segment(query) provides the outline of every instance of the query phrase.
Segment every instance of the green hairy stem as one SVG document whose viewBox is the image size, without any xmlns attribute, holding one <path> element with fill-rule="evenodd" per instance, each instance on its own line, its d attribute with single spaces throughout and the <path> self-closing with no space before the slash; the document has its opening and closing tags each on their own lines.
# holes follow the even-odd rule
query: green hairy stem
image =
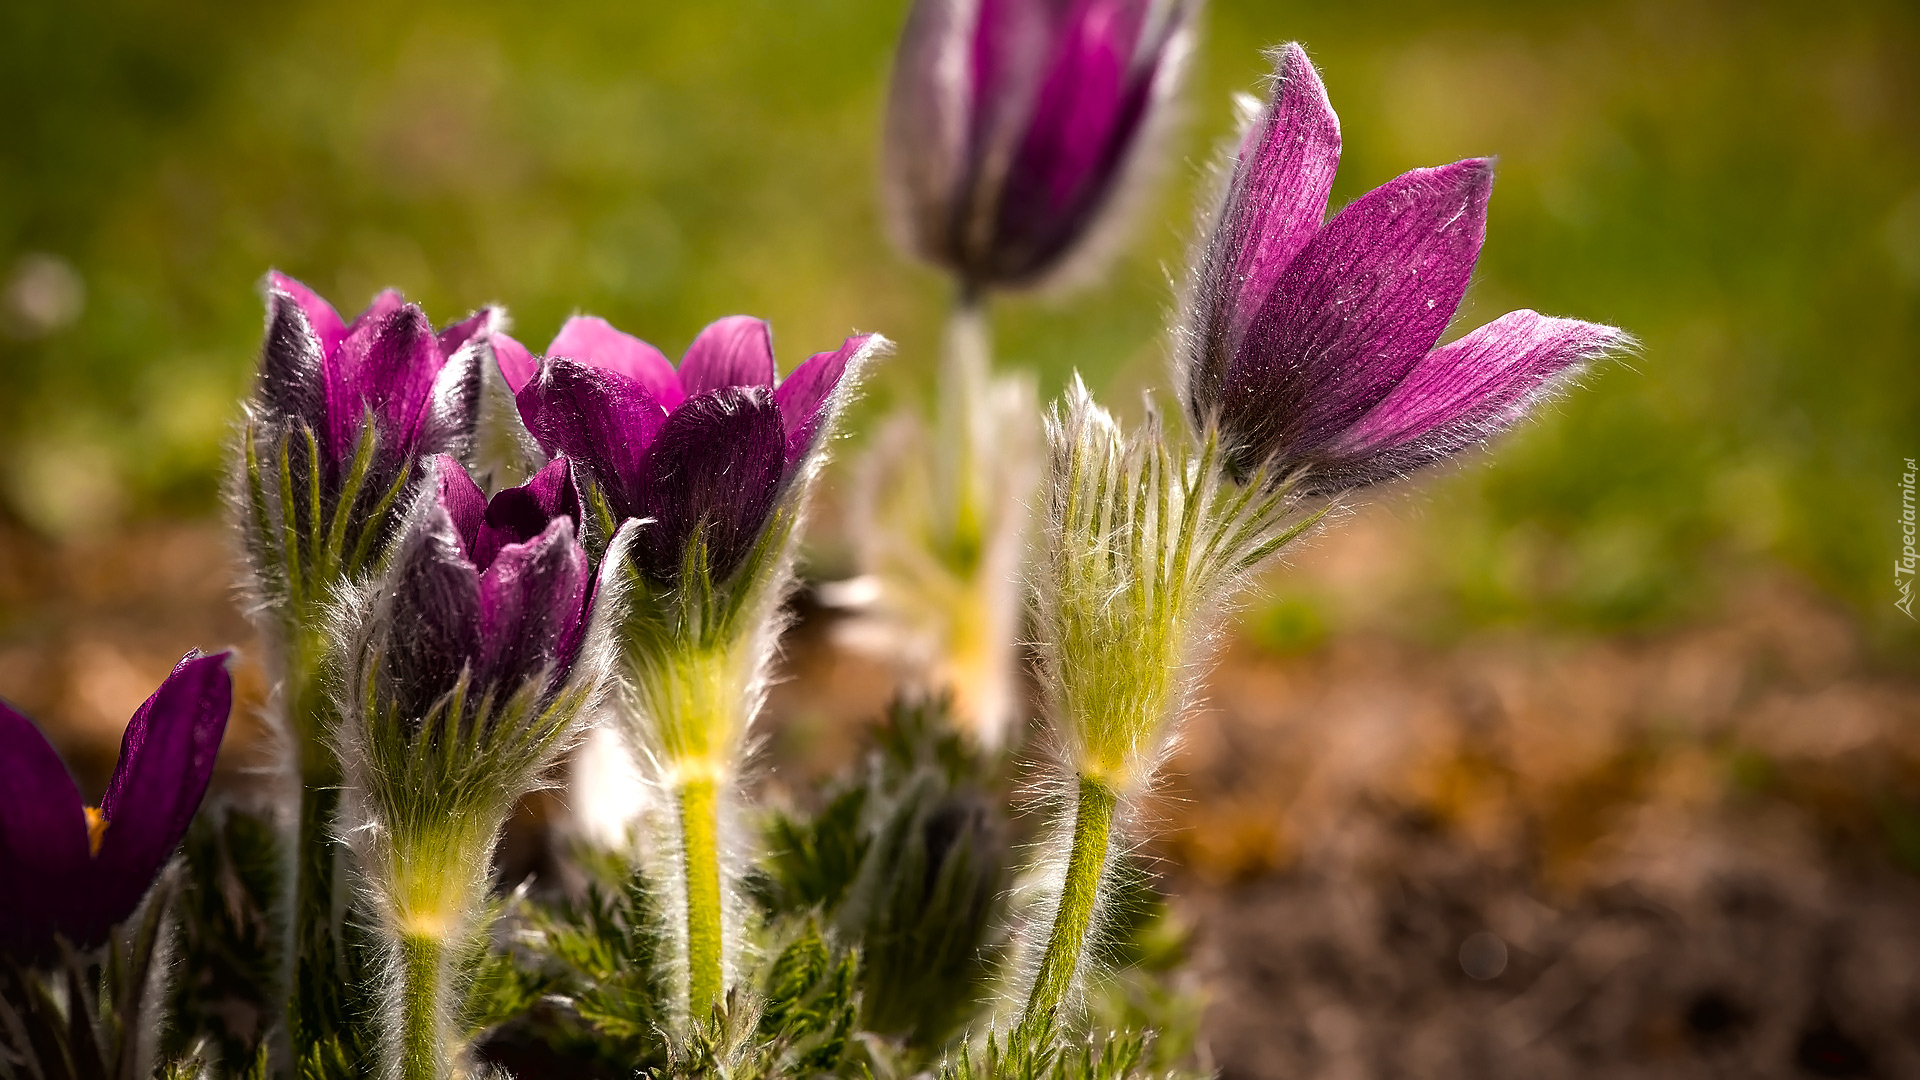
<svg viewBox="0 0 1920 1080">
<path fill-rule="evenodd" d="M 1042 961 L 1021 1021 L 1022 1029 L 1035 1030 L 1048 1023 L 1066 998 L 1078 970 L 1098 898 L 1099 884 L 1106 865 L 1117 802 L 1116 791 L 1097 780 L 1081 777 L 1071 846 L 1061 897 Z"/>
<path fill-rule="evenodd" d="M 400 1025 L 397 1042 L 397 1075 L 404 1080 L 441 1080 L 451 1074 L 446 1034 L 443 1030 L 448 992 L 448 947 L 440 938 L 423 934 L 401 934 L 396 941 Z"/>
<path fill-rule="evenodd" d="M 723 932 L 718 835 L 718 789 L 712 777 L 686 781 L 678 789 L 679 815 L 682 837 L 686 900 L 689 1006 L 689 1015 L 697 1024 L 719 999 L 723 988 Z"/>
</svg>

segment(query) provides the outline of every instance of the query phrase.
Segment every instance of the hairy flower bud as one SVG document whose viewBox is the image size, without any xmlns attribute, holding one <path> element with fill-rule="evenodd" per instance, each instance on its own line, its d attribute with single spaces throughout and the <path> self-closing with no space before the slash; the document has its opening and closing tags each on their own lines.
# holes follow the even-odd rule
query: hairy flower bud
<svg viewBox="0 0 1920 1080">
<path fill-rule="evenodd" d="M 366 903 L 377 916 L 387 969 L 381 1027 L 389 1072 L 407 1077 L 444 1076 L 461 1066 L 463 1035 L 456 1033 L 454 989 L 465 982 L 471 936 L 484 928 L 488 865 L 505 819 L 556 756 L 600 693 L 611 660 L 611 627 L 618 617 L 621 574 L 608 569 L 624 561 L 631 528 L 614 535 L 598 582 L 590 579 L 588 558 L 576 535 L 582 505 L 566 458 L 557 458 L 525 485 L 485 499 L 456 460 L 443 455 L 430 462 L 431 486 L 418 498 L 378 587 L 349 594 L 338 612 L 346 673 L 335 745 L 344 773 L 342 834 L 357 852 Z"/>
<path fill-rule="evenodd" d="M 904 239 L 918 255 L 958 275 L 970 287 L 1033 285 L 1062 265 L 1108 215 L 1179 80 L 1194 3 L 1180 0 L 919 0 L 909 16 L 896 57 L 887 124 L 887 190 Z"/>
<path fill-rule="evenodd" d="M 1460 451 L 1510 427 L 1586 362 L 1628 342 L 1625 333 L 1610 327 L 1517 310 L 1445 346 L 1435 347 L 1462 300 L 1484 238 L 1493 174 L 1488 158 L 1410 171 L 1359 198 L 1323 224 L 1340 150 L 1339 124 L 1317 73 L 1299 45 L 1278 49 L 1271 96 L 1238 150 L 1224 197 L 1189 286 L 1182 358 L 1186 404 L 1196 424 L 1217 427 L 1230 468 L 1241 479 L 1263 464 L 1272 478 L 1292 478 L 1301 493 L 1331 493 L 1394 478 Z"/>
</svg>

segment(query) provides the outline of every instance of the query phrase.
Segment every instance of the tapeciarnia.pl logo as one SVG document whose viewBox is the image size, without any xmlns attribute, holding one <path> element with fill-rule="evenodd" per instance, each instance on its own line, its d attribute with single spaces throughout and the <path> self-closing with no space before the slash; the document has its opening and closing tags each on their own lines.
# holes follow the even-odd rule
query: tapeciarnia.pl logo
<svg viewBox="0 0 1920 1080">
<path fill-rule="evenodd" d="M 1900 483 L 1901 501 L 1900 525 L 1902 536 L 1901 554 L 1895 561 L 1895 583 L 1898 594 L 1896 606 L 1911 619 L 1916 617 L 1913 610 L 1913 588 L 1916 571 L 1916 512 L 1915 499 L 1916 459 L 1906 457 Z"/>
</svg>

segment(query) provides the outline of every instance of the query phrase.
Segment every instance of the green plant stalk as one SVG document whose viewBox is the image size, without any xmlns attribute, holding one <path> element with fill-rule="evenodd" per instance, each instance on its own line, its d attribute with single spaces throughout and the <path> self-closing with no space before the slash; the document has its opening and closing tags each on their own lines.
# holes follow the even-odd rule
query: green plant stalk
<svg viewBox="0 0 1920 1080">
<path fill-rule="evenodd" d="M 700 1024 L 724 991 L 725 929 L 719 829 L 720 803 L 737 755 L 745 724 L 748 643 L 715 626 L 714 641 L 662 641 L 658 648 L 630 653 L 629 668 L 649 721 L 641 752 L 664 766 L 666 785 L 674 797 L 685 905 L 684 937 L 688 1017 Z"/>
<path fill-rule="evenodd" d="M 723 988 L 723 931 L 718 834 L 718 785 L 711 776 L 685 780 L 678 789 L 685 884 L 690 1019 L 698 1023 L 719 999 Z"/>
<path fill-rule="evenodd" d="M 1049 1025 L 1066 998 L 1078 969 L 1098 897 L 1099 885 L 1106 866 L 1112 828 L 1118 800 L 1114 790 L 1095 778 L 1081 776 L 1071 846 L 1059 906 L 1021 1023 L 1022 1031 L 1038 1031 Z"/>
<path fill-rule="evenodd" d="M 441 1080 L 451 1073 L 442 1021 L 446 1014 L 448 950 L 445 942 L 431 934 L 403 933 L 397 939 L 401 1029 L 398 1041 L 398 1073 L 402 1080 Z"/>
<path fill-rule="evenodd" d="M 941 554 L 955 572 L 966 578 L 973 574 L 983 549 L 986 524 L 983 519 L 985 495 L 981 488 L 985 480 L 980 467 L 983 445 L 991 436 L 987 428 L 986 403 L 991 365 L 991 352 L 985 308 L 979 297 L 959 297 L 949 320 L 937 378 L 936 435 L 940 449 L 936 456 L 937 494 L 945 504 L 938 509 L 944 517 Z"/>
</svg>

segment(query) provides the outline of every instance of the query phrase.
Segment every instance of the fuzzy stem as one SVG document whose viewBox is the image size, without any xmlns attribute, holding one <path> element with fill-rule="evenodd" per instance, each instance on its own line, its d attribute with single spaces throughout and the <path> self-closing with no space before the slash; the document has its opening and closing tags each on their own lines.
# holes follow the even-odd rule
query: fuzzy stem
<svg viewBox="0 0 1920 1080">
<path fill-rule="evenodd" d="M 451 1074 L 443 1022 L 446 1012 L 448 950 L 444 941 L 429 934 L 403 933 L 396 939 L 399 1018 L 395 1062 L 390 1072 L 403 1080 L 441 1080 Z"/>
<path fill-rule="evenodd" d="M 1020 1025 L 1026 1031 L 1039 1031 L 1048 1025 L 1065 999 L 1076 975 L 1098 897 L 1099 882 L 1105 870 L 1117 800 L 1115 791 L 1099 780 L 1082 776 L 1079 781 L 1079 794 L 1071 847 L 1061 897 L 1049 939 Z"/>
<path fill-rule="evenodd" d="M 716 781 L 709 776 L 682 782 L 678 792 L 685 878 L 689 993 L 689 1017 L 698 1024 L 718 1000 L 722 990 L 723 926 L 719 859 Z"/>
</svg>

